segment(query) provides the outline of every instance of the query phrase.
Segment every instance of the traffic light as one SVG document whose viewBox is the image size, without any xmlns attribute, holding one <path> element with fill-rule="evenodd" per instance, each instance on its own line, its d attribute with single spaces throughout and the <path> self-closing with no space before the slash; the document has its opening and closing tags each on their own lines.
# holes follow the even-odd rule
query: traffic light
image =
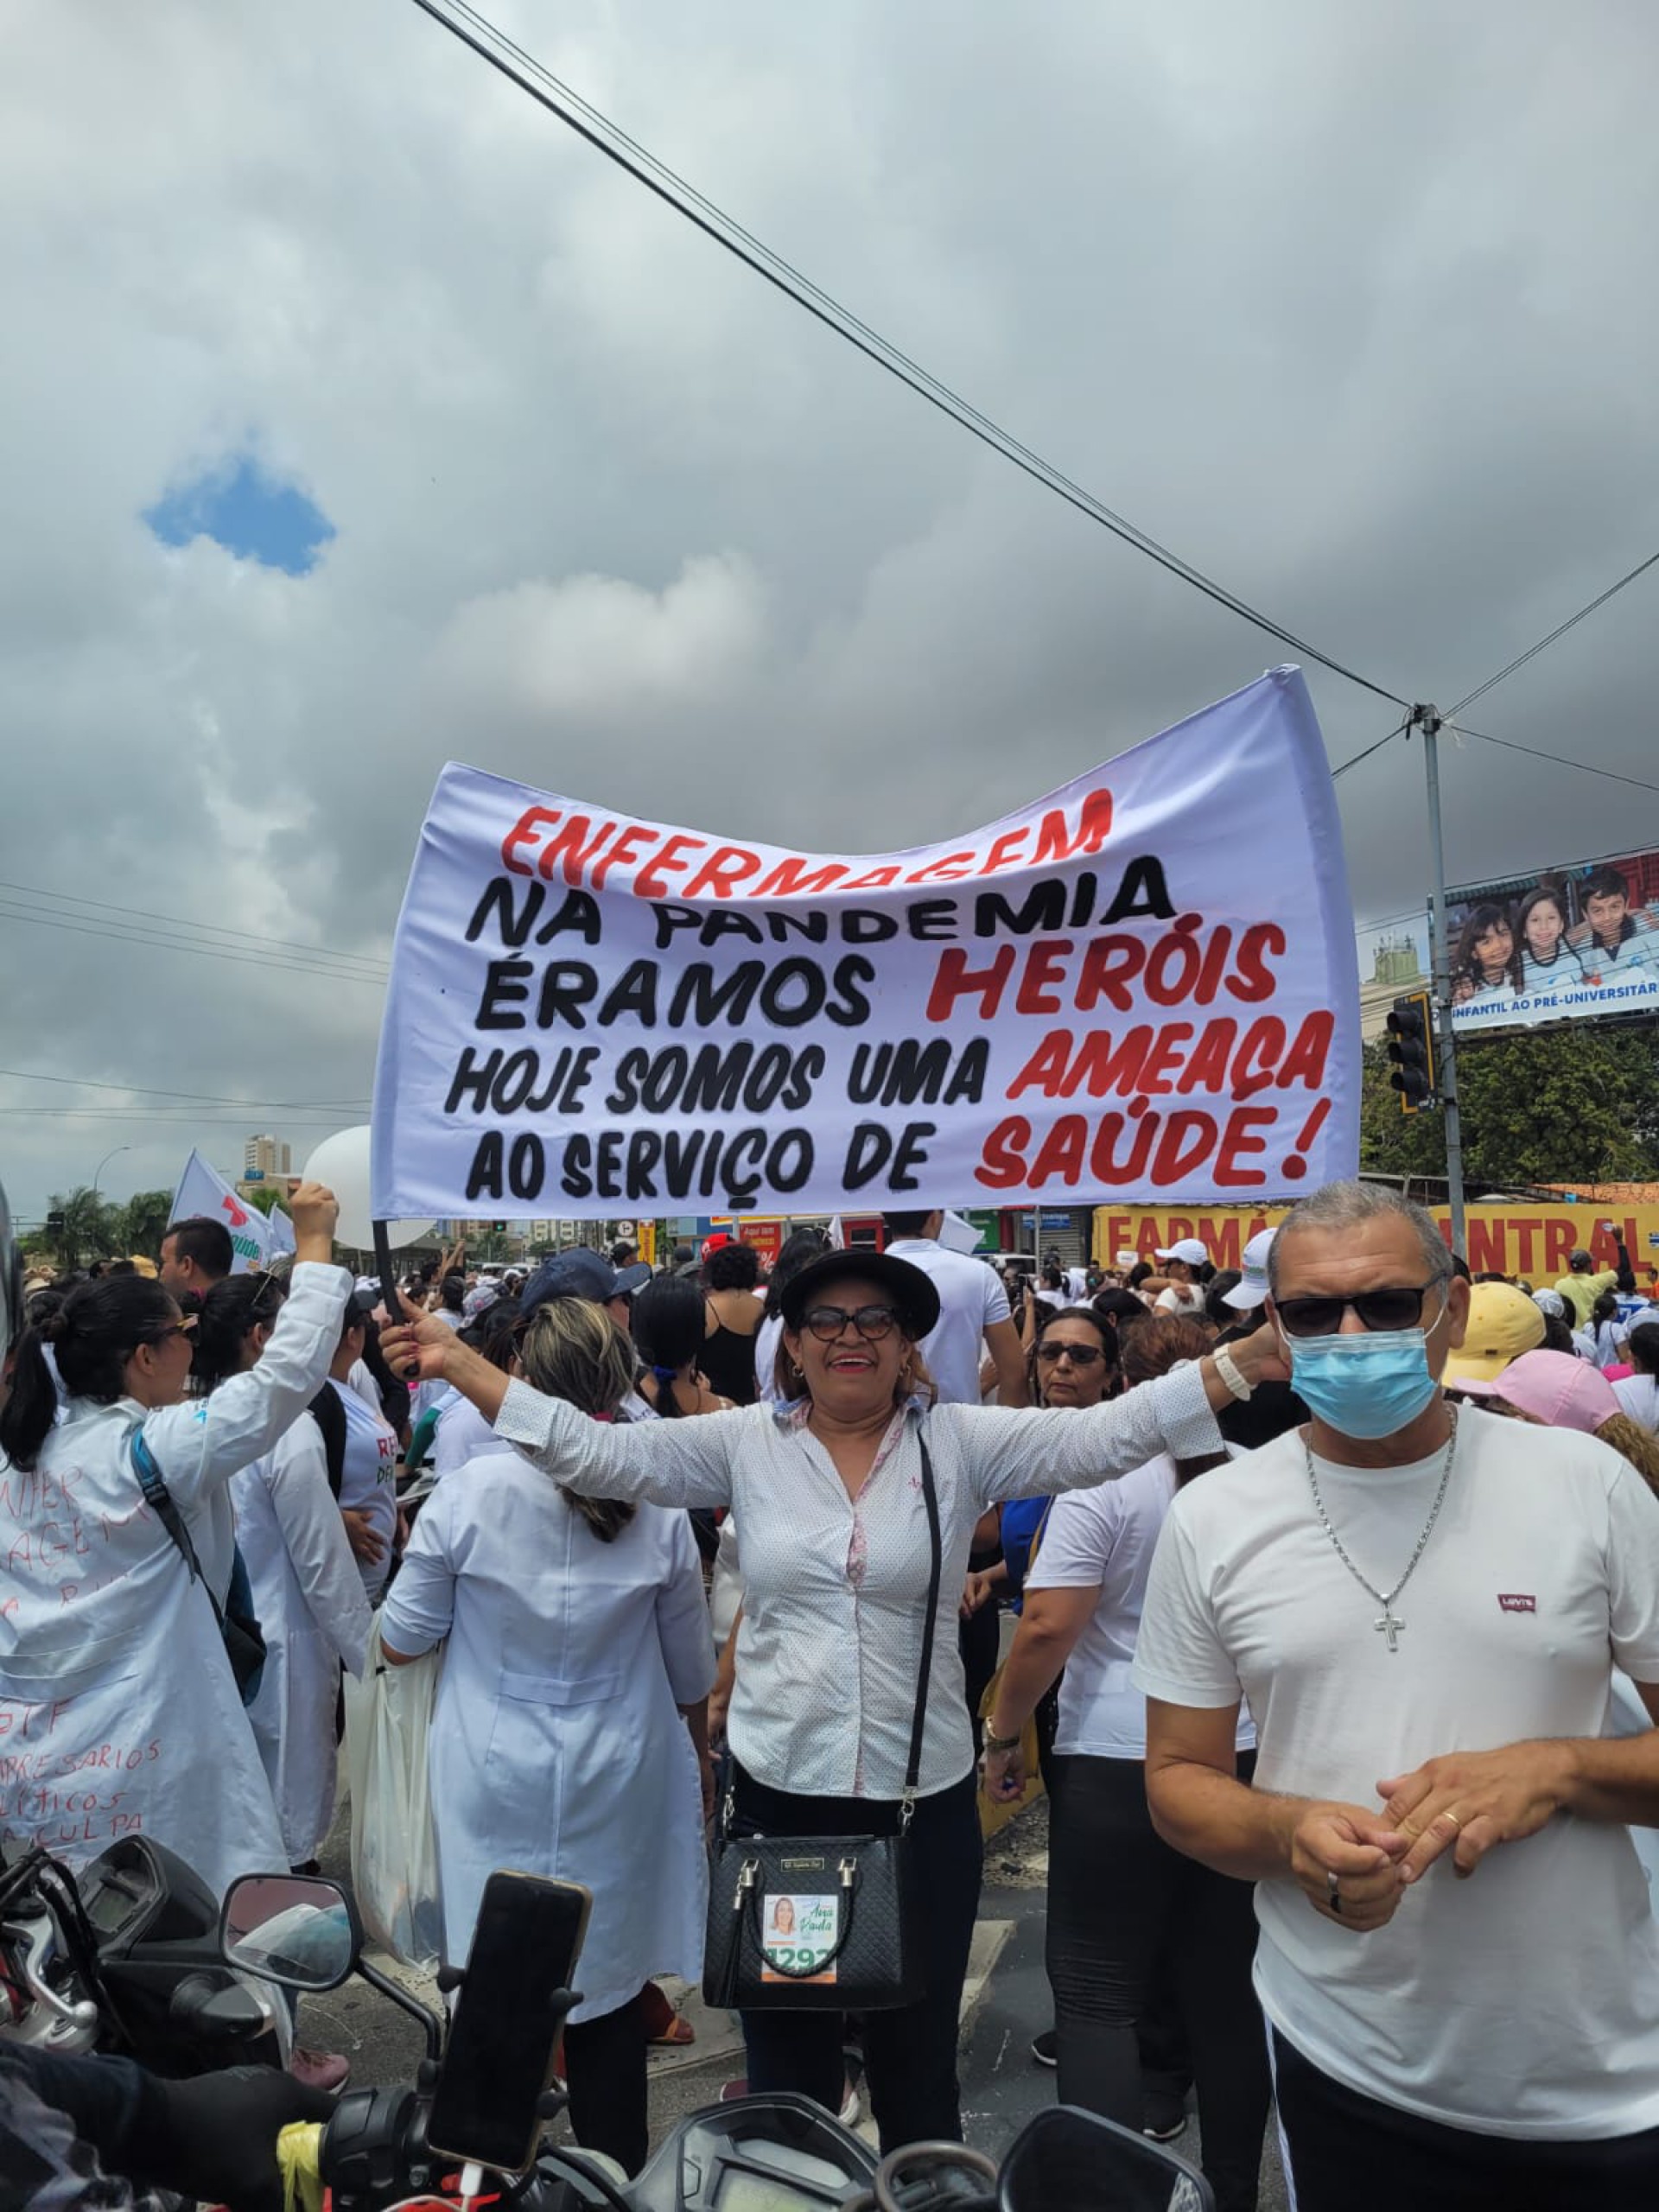
<svg viewBox="0 0 1659 2212">
<path fill-rule="evenodd" d="M 1385 1021 L 1389 1034 L 1388 1054 L 1392 1064 L 1389 1082 L 1399 1094 L 1402 1113 L 1413 1114 L 1435 1104 L 1435 1068 L 1432 1007 L 1429 993 L 1422 989 L 1396 999 Z"/>
</svg>

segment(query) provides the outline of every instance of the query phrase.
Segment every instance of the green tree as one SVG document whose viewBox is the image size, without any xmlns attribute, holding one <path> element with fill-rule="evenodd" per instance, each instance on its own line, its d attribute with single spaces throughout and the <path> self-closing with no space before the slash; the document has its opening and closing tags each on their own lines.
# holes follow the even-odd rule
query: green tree
<svg viewBox="0 0 1659 2212">
<path fill-rule="evenodd" d="M 159 1262 L 161 1243 L 171 1216 L 172 1192 L 160 1190 L 137 1192 L 120 1211 L 119 1249 L 127 1255 L 143 1255 Z"/>
<path fill-rule="evenodd" d="M 111 1257 L 121 1250 L 122 1209 L 110 1203 L 89 1187 L 82 1185 L 64 1194 L 53 1194 L 48 1200 L 48 1217 L 62 1216 L 62 1229 L 48 1232 L 41 1241 L 66 1270 L 81 1268 L 92 1260 Z"/>
<path fill-rule="evenodd" d="M 238 1194 L 244 1197 L 247 1204 L 268 1217 L 286 1195 L 285 1188 L 273 1183 L 253 1187 Z"/>
<path fill-rule="evenodd" d="M 1645 1026 L 1599 1029 L 1579 1026 L 1505 1033 L 1459 1040 L 1458 1052 L 1465 1171 L 1470 1179 L 1498 1185 L 1652 1179 L 1659 1173 L 1659 1035 Z M 1385 1046 L 1380 1040 L 1364 1049 L 1361 1124 L 1361 1165 L 1372 1173 L 1440 1177 L 1445 1174 L 1444 1122 L 1439 1111 L 1405 1116 L 1389 1084 Z"/>
</svg>

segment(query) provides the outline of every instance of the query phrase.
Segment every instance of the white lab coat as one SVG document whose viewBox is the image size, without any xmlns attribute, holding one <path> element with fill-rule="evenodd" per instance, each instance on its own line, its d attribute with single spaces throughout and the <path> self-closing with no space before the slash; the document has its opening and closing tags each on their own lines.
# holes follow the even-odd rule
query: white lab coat
<svg viewBox="0 0 1659 2212">
<path fill-rule="evenodd" d="M 334 1268 L 301 1263 L 260 1363 L 204 1399 L 148 1412 L 130 1398 L 107 1407 L 73 1399 L 32 1474 L 0 1465 L 0 1831 L 6 1843 L 41 1843 L 79 1866 L 122 1835 L 141 1832 L 180 1854 L 218 1891 L 237 1874 L 287 1864 L 275 1805 L 206 1591 L 190 1580 L 180 1552 L 143 1500 L 130 1452 L 138 1427 L 199 1544 L 207 1506 L 223 1497 L 232 1473 L 270 1449 L 306 1408 L 334 1358 L 350 1277 Z"/>
<path fill-rule="evenodd" d="M 694 1980 L 701 1974 L 706 1878 L 697 1758 L 677 1708 L 706 1696 L 715 1673 L 696 1552 L 684 1513 L 646 1505 L 610 1544 L 601 1542 L 551 1482 L 517 1452 L 479 1458 L 441 1484 L 423 1507 L 381 1618 L 384 1643 L 410 1655 L 450 1638 L 432 1723 L 429 1768 L 448 1960 L 465 1961 L 486 1877 L 501 1866 L 584 1883 L 594 1901 L 580 1965 L 578 2023 L 617 2010 L 660 1972 Z"/>
<path fill-rule="evenodd" d="M 340 1664 L 360 1676 L 372 1619 L 371 1607 L 328 1481 L 326 1450 L 315 1417 L 302 1414 L 270 1451 L 232 1478 L 238 1535 L 268 1650 L 260 1688 L 249 1715 L 283 1831 L 286 1863 L 299 1866 L 313 1858 L 329 1829 L 334 1808 L 337 1763 L 335 1718 Z"/>
</svg>

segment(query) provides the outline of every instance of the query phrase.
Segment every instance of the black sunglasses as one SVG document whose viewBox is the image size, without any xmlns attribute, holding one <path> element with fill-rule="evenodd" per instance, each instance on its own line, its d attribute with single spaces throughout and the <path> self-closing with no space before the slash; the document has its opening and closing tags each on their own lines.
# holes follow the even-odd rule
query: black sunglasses
<svg viewBox="0 0 1659 2212">
<path fill-rule="evenodd" d="M 1051 1363 L 1065 1359 L 1079 1367 L 1087 1368 L 1100 1363 L 1104 1356 L 1101 1346 L 1079 1345 L 1065 1343 L 1052 1344 L 1045 1343 L 1037 1347 L 1037 1357 L 1040 1362 Z"/>
<path fill-rule="evenodd" d="M 849 1325 L 867 1341 L 879 1341 L 888 1336 L 899 1319 L 896 1309 L 887 1305 L 870 1304 L 854 1311 L 828 1305 L 811 1307 L 804 1317 L 803 1325 L 818 1342 L 830 1343 L 840 1337 Z"/>
<path fill-rule="evenodd" d="M 1433 1283 L 1418 1286 L 1390 1286 L 1345 1297 L 1308 1295 L 1275 1301 L 1275 1313 L 1287 1336 L 1306 1338 L 1338 1333 L 1346 1312 L 1352 1308 L 1367 1331 L 1396 1331 L 1414 1328 L 1421 1322 L 1424 1297 L 1438 1285 Z"/>
</svg>

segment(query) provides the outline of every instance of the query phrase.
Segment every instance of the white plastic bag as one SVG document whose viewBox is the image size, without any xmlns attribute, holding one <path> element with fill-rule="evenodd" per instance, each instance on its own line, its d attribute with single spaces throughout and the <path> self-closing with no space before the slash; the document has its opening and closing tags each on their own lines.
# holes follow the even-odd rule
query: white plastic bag
<svg viewBox="0 0 1659 2212">
<path fill-rule="evenodd" d="M 435 1971 L 442 1954 L 442 1915 L 428 1777 L 428 1739 L 442 1662 L 441 1647 L 402 1667 L 392 1667 L 382 1657 L 379 1616 L 376 1616 L 361 1681 L 346 1676 L 344 1688 L 352 1834 L 351 1872 L 358 1907 L 366 1932 L 405 1962 L 429 1974 Z"/>
</svg>

